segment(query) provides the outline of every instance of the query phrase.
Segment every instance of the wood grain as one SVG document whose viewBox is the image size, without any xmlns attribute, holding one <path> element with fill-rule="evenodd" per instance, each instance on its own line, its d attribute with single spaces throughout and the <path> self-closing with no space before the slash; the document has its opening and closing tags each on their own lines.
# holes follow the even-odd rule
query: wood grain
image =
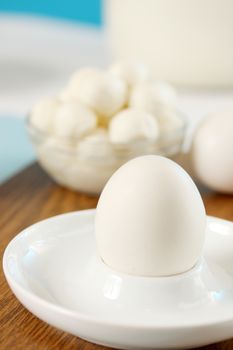
<svg viewBox="0 0 233 350">
<path fill-rule="evenodd" d="M 38 221 L 51 216 L 75 210 L 94 208 L 97 202 L 97 198 L 70 191 L 55 184 L 41 169 L 36 163 L 35 163 L 0 187 L 0 255 L 1 259 L 5 248 L 9 241 L 19 232 L 24 228 Z M 4 278 L 1 263 L 0 272 L 0 349 L 3 350 L 33 350 L 37 349 L 41 350 L 66 349 L 95 350 L 107 350 L 108 348 L 95 345 L 87 342 L 56 329 L 46 324 L 39 320 L 25 309 L 12 294 Z M 233 197 L 224 195 L 210 194 L 204 196 L 204 201 L 208 215 L 218 216 L 225 219 L 233 220 Z M 207 350 L 233 350 L 233 340 L 231 340 L 198 349 Z"/>
</svg>

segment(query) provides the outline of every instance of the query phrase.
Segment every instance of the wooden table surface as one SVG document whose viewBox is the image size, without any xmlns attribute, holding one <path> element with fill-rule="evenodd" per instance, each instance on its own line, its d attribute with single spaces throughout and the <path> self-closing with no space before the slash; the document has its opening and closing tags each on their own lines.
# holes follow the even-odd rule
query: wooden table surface
<svg viewBox="0 0 233 350">
<path fill-rule="evenodd" d="M 97 198 L 70 191 L 55 184 L 41 169 L 36 163 L 29 167 L 0 187 L 0 255 L 1 259 L 5 248 L 9 241 L 19 232 L 24 228 L 38 221 L 51 216 L 71 211 L 83 209 L 94 208 L 97 202 Z M 15 350 L 20 349 L 27 350 L 64 349 L 103 350 L 108 348 L 95 345 L 87 342 L 56 329 L 46 324 L 38 319 L 30 313 L 19 303 L 10 290 L 4 278 L 1 263 L 0 272 L 0 350 Z M 233 196 L 220 195 L 214 194 L 208 194 L 203 197 L 206 208 L 208 214 L 220 217 L 229 220 L 233 220 Z M 233 350 L 233 339 L 225 342 L 220 343 L 201 348 L 211 350 Z"/>
</svg>

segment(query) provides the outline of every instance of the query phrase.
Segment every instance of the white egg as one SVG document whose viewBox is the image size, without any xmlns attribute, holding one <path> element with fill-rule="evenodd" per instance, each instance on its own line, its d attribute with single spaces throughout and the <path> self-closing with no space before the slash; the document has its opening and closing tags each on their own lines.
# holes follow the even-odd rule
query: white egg
<svg viewBox="0 0 233 350">
<path fill-rule="evenodd" d="M 193 169 L 197 178 L 211 189 L 222 192 L 233 193 L 233 110 L 228 110 L 221 113 L 212 114 L 206 117 L 201 123 L 194 134 L 191 150 L 191 154 Z"/>
<path fill-rule="evenodd" d="M 78 71 L 71 79 L 67 89 L 62 93 L 63 99 L 76 99 L 84 103 L 93 109 L 99 115 L 107 118 L 110 117 L 122 108 L 126 103 L 128 95 L 128 90 L 125 82 L 121 79 L 107 72 L 101 70 L 88 68 Z"/>
<path fill-rule="evenodd" d="M 59 102 L 57 98 L 48 98 L 48 97 L 42 99 L 35 104 L 33 108 L 30 116 L 32 124 L 36 127 L 42 131 L 47 132 L 53 131 L 52 130 L 54 117 L 59 107 Z"/>
<path fill-rule="evenodd" d="M 132 90 L 130 95 L 129 102 L 129 106 L 134 108 L 141 109 L 148 112 L 154 114 L 156 117 L 160 113 L 162 108 L 165 106 L 175 106 L 176 102 L 176 93 L 173 87 L 168 84 L 164 82 L 146 82 L 148 83 L 143 83 L 135 85 Z"/>
<path fill-rule="evenodd" d="M 146 112 L 139 110 L 129 108 L 120 112 L 114 116 L 111 120 L 109 124 L 109 137 L 111 142 L 115 144 L 129 144 L 136 141 L 143 141 L 154 142 L 158 138 L 159 132 L 158 124 L 155 118 L 150 114 Z"/>
<path fill-rule="evenodd" d="M 54 120 L 54 125 L 53 127 L 55 135 L 61 137 L 79 138 L 79 137 L 84 135 L 93 130 L 96 126 L 97 122 L 97 118 L 94 112 L 89 108 L 83 104 L 76 101 L 70 102 L 65 102 L 60 105 L 56 113 Z"/>
<path fill-rule="evenodd" d="M 103 261 L 114 270 L 129 274 L 145 276 L 166 276 L 181 273 L 190 269 L 195 265 L 201 254 L 204 241 L 206 222 L 205 210 L 199 192 L 189 175 L 176 163 L 166 158 L 150 155 L 133 159 L 117 170 L 107 183 L 98 202 L 95 223 L 95 230 L 98 252 Z"/>
<path fill-rule="evenodd" d="M 135 62 L 116 62 L 110 66 L 110 72 L 123 80 L 127 83 L 129 87 L 131 87 L 136 84 L 141 82 L 148 81 L 150 78 L 150 71 L 148 66 L 144 64 Z"/>
</svg>

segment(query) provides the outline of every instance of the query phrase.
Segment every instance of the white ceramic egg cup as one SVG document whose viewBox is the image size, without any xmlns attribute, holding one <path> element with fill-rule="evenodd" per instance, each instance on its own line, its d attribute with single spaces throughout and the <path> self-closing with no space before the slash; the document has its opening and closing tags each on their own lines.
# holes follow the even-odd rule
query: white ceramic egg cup
<svg viewBox="0 0 233 350">
<path fill-rule="evenodd" d="M 206 240 L 203 257 L 193 269 L 185 273 L 169 277 L 139 277 L 122 274 L 108 268 L 98 257 L 95 249 L 94 226 L 95 210 L 87 210 L 54 217 L 38 223 L 24 230 L 11 241 L 4 254 L 3 265 L 6 278 L 15 295 L 27 309 L 44 321 L 63 330 L 92 342 L 122 349 L 139 349 L 190 348 L 224 340 L 233 336 L 233 223 L 210 217 L 207 222 Z"/>
</svg>

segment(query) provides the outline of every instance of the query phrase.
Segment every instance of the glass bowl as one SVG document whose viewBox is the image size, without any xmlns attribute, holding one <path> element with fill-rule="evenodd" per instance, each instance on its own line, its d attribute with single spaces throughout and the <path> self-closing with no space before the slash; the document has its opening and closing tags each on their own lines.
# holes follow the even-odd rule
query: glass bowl
<svg viewBox="0 0 233 350">
<path fill-rule="evenodd" d="M 78 146 L 80 142 L 85 138 L 79 139 L 61 138 L 42 131 L 32 124 L 30 114 L 27 118 L 27 129 L 31 140 L 36 152 L 39 163 L 44 170 L 59 184 L 74 190 L 96 195 L 100 194 L 107 181 L 116 170 L 127 161 L 137 156 L 149 154 L 155 154 L 165 156 L 172 159 L 180 153 L 184 139 L 186 127 L 186 123 L 184 117 L 179 113 L 180 118 L 184 121 L 182 127 L 178 128 L 174 131 L 165 133 L 155 143 L 141 142 L 136 142 L 130 145 L 114 144 L 110 144 L 111 152 L 106 152 L 101 143 L 91 144 L 87 147 L 84 154 L 80 150 Z"/>
</svg>

